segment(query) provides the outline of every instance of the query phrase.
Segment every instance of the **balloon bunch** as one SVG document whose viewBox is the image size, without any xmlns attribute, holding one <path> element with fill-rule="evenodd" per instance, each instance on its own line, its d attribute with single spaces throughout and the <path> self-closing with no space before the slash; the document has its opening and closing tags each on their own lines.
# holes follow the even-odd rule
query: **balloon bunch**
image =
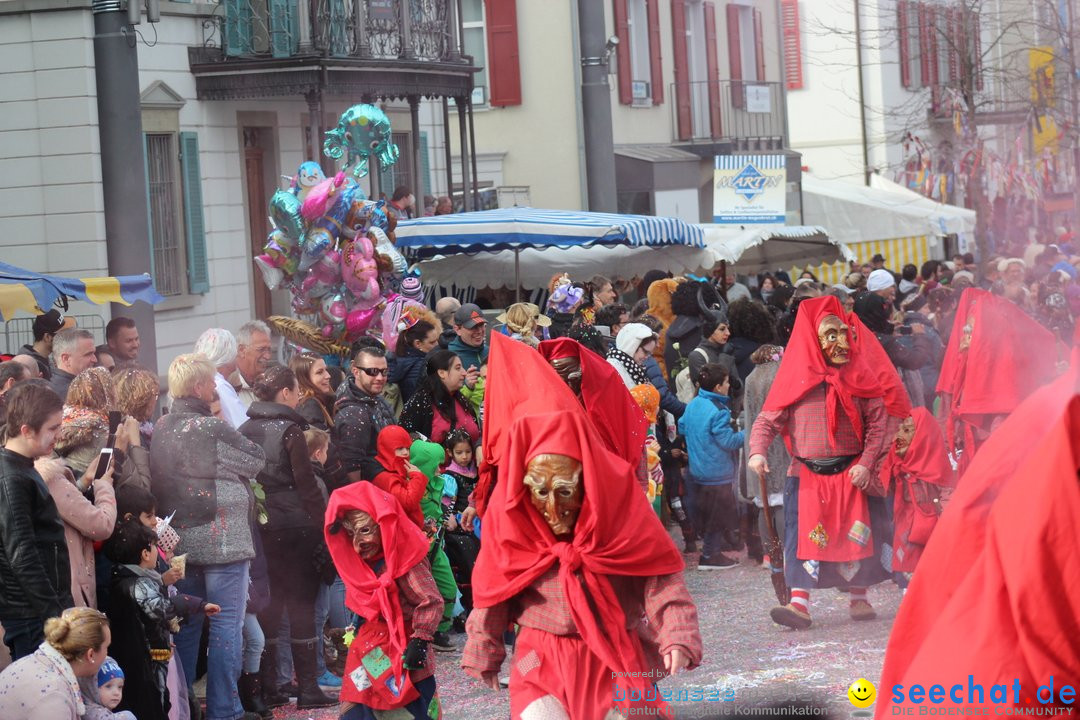
<svg viewBox="0 0 1080 720">
<path fill-rule="evenodd" d="M 308 161 L 301 164 L 287 189 L 277 190 L 270 199 L 269 213 L 274 229 L 269 233 L 262 253 L 254 258 L 268 289 L 288 288 L 292 296 L 292 308 L 297 317 L 317 329 L 323 338 L 345 345 L 366 333 L 377 334 L 382 330 L 383 317 L 390 306 L 396 308 L 389 318 L 399 316 L 406 301 L 396 294 L 408 270 L 408 263 L 394 245 L 395 218 L 384 211 L 385 201 L 371 202 L 354 179 L 341 172 L 328 179 L 317 162 Z M 337 128 L 327 133 L 324 154 L 339 159 L 348 148 L 348 166 L 356 162 L 355 176 L 366 175 L 369 157 L 374 155 L 383 169 L 396 162 L 398 149 L 390 141 L 390 124 L 384 113 L 371 105 L 354 106 L 343 114 Z"/>
</svg>

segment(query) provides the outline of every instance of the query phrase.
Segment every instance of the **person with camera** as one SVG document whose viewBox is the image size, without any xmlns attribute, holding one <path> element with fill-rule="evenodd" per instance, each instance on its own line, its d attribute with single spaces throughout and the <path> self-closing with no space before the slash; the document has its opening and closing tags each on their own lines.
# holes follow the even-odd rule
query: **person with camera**
<svg viewBox="0 0 1080 720">
<path fill-rule="evenodd" d="M 855 301 L 854 312 L 868 329 L 873 332 L 889 358 L 900 374 L 911 403 L 916 406 L 925 405 L 928 392 L 925 388 L 919 371 L 934 361 L 933 345 L 926 333 L 926 324 L 920 323 L 895 325 L 891 320 L 891 302 L 877 293 L 868 292 L 859 296 Z M 901 336 L 910 336 L 910 344 L 901 341 Z"/>
</svg>

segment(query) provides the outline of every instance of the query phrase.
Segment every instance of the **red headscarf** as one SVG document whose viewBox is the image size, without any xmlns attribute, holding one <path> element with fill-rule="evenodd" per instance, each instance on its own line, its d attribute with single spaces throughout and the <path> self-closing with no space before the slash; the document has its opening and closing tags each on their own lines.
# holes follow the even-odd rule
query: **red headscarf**
<svg viewBox="0 0 1080 720">
<path fill-rule="evenodd" d="M 540 342 L 538 350 L 547 362 L 569 356 L 579 358 L 582 372 L 581 397 L 586 412 L 594 422 L 602 440 L 610 450 L 635 466 L 640 462 L 648 428 L 642 412 L 628 392 L 625 384 L 615 369 L 605 360 L 568 337 Z"/>
<path fill-rule="evenodd" d="M 951 446 L 955 421 L 977 422 L 980 415 L 1004 415 L 1010 413 L 1037 388 L 1054 378 L 1057 355 L 1054 335 L 1031 318 L 1011 302 L 980 289 L 968 288 L 962 294 L 937 385 L 937 392 L 951 394 L 947 426 Z M 970 345 L 966 352 L 961 353 L 959 349 L 964 327 L 969 320 L 975 320 Z"/>
<path fill-rule="evenodd" d="M 659 576 L 683 571 L 683 559 L 638 486 L 634 468 L 596 441 L 596 428 L 580 407 L 567 410 L 520 416 L 510 430 L 499 467 L 499 480 L 490 502 L 492 511 L 487 514 L 483 541 L 473 576 L 473 596 L 476 607 L 489 607 L 517 596 L 559 561 L 558 572 L 575 625 L 585 643 L 613 672 L 643 672 L 641 649 L 626 630 L 626 618 L 607 575 Z M 565 455 L 580 460 L 583 466 L 584 501 L 570 542 L 558 541 L 543 518 L 531 504 L 530 493 L 523 480 L 528 460 L 545 453 Z"/>
<path fill-rule="evenodd" d="M 827 383 L 826 401 L 829 433 L 834 439 L 841 408 L 861 438 L 863 429 L 861 417 L 852 398 L 883 398 L 889 415 L 903 419 L 910 414 L 910 403 L 895 367 L 872 332 L 866 328 L 856 315 L 845 313 L 838 299 L 832 295 L 803 301 L 799 306 L 792 334 L 781 364 L 764 405 L 763 410 L 782 410 L 795 404 L 821 383 Z M 818 325 L 827 315 L 834 315 L 848 325 L 850 343 L 849 362 L 841 366 L 829 365 L 822 352 L 818 337 Z"/>
<path fill-rule="evenodd" d="M 908 472 L 918 480 L 945 487 L 953 485 L 955 476 L 945 448 L 944 438 L 940 426 L 932 414 L 925 407 L 917 407 L 912 409 L 911 415 L 915 423 L 915 433 L 904 457 L 897 456 L 895 443 L 891 443 L 889 452 L 881 466 L 880 476 L 883 486 L 887 488 L 895 468 Z"/>
<path fill-rule="evenodd" d="M 395 451 L 401 448 L 411 448 L 412 440 L 407 430 L 400 425 L 389 425 L 381 430 L 377 437 L 377 450 L 376 461 L 386 470 L 404 476 L 406 475 L 405 465 L 408 457 L 397 457 Z"/>
<path fill-rule="evenodd" d="M 894 623 L 879 687 L 961 684 L 966 689 L 970 674 L 984 689 L 987 702 L 992 684 L 1007 684 L 1011 706 L 1013 679 L 1021 682 L 1021 707 L 1030 707 L 1022 698 L 1034 697 L 1037 686 L 1080 676 L 1080 648 L 1075 641 L 1080 629 L 1080 535 L 1077 531 L 1080 503 L 1077 474 L 1080 462 L 1080 370 L 1076 365 L 1063 377 L 1030 395 L 987 440 L 960 482 L 927 547 Z M 891 694 L 882 692 L 875 712 L 879 720 L 891 715 Z"/>
<path fill-rule="evenodd" d="M 428 538 L 407 515 L 394 497 L 365 480 L 351 484 L 332 492 L 325 517 L 324 534 L 332 559 L 346 586 L 346 605 L 369 621 L 380 616 L 386 621 L 390 635 L 391 657 L 395 677 L 401 679 L 403 672 L 402 657 L 408 641 L 395 580 L 404 575 L 425 558 L 429 548 Z M 379 575 L 354 549 L 351 538 L 339 527 L 347 512 L 358 509 L 371 516 L 379 526 L 382 540 L 384 567 Z"/>
</svg>

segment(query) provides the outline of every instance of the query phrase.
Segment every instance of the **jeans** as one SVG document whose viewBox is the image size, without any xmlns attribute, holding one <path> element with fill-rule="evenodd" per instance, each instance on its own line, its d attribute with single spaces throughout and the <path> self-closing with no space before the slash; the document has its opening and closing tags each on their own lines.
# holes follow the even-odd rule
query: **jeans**
<svg viewBox="0 0 1080 720">
<path fill-rule="evenodd" d="M 256 615 L 252 613 L 245 613 L 243 632 L 244 645 L 242 669 L 243 673 L 258 673 L 260 669 L 261 656 L 265 646 L 265 637 Z"/>
<path fill-rule="evenodd" d="M 737 513 L 733 482 L 720 485 L 702 484 L 691 480 L 688 485 L 692 490 L 693 499 L 691 505 L 693 523 L 698 535 L 703 541 L 701 554 L 703 558 L 711 559 L 720 554 L 726 542 L 738 528 Z"/>
<path fill-rule="evenodd" d="M 199 597 L 221 606 L 221 612 L 210 619 L 210 629 L 207 663 L 207 699 L 206 720 L 238 720 L 244 714 L 237 691 L 237 685 L 243 662 L 243 631 L 248 590 L 250 561 L 218 565 L 188 565 L 187 576 L 176 583 L 177 591 Z M 192 615 L 182 626 L 175 640 L 180 660 L 189 683 L 193 682 L 204 614 L 198 613 Z"/>
<path fill-rule="evenodd" d="M 319 651 L 317 658 L 317 670 L 320 676 L 327 671 L 323 651 L 323 644 L 324 630 L 329 619 L 331 628 L 346 628 L 344 598 L 345 591 L 343 582 L 340 577 L 335 577 L 334 583 L 330 586 L 320 583 L 315 605 L 315 627 Z"/>
<path fill-rule="evenodd" d="M 4 630 L 4 643 L 8 647 L 13 662 L 34 653 L 44 640 L 44 620 L 37 618 L 31 619 L 1 619 L 0 623 Z"/>
</svg>

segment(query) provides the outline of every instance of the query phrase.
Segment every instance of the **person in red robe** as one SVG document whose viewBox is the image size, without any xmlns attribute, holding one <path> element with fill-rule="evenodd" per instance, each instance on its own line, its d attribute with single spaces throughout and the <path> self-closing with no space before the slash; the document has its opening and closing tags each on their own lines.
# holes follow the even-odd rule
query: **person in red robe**
<svg viewBox="0 0 1080 720">
<path fill-rule="evenodd" d="M 912 408 L 912 415 L 903 421 L 887 456 L 881 466 L 880 477 L 882 486 L 891 490 L 893 497 L 893 513 L 892 570 L 899 586 L 905 589 L 942 511 L 943 492 L 954 486 L 955 474 L 949 462 L 941 428 L 931 413 L 924 407 Z"/>
<path fill-rule="evenodd" d="M 866 598 L 866 587 L 890 578 L 880 557 L 888 525 L 888 512 L 874 473 L 886 450 L 888 417 L 899 420 L 910 415 L 911 407 L 899 377 L 877 339 L 854 314 L 845 313 L 837 298 L 831 296 L 803 301 L 798 310 L 793 331 L 775 380 L 751 431 L 749 469 L 762 476 L 770 472 L 765 455 L 774 438 L 782 434 L 792 457 L 784 492 L 785 523 L 784 554 L 785 579 L 791 591 L 791 602 L 772 609 L 771 616 L 776 623 L 801 630 L 810 627 L 809 596 L 811 588 L 847 587 L 850 594 L 850 613 L 853 620 L 869 620 L 877 615 Z"/>
<path fill-rule="evenodd" d="M 990 434 L 1032 391 L 1056 377 L 1057 350 L 1055 336 L 1011 302 L 981 289 L 968 288 L 961 296 L 936 389 L 942 400 L 940 414 L 944 419 L 948 450 L 958 465 L 960 477 Z"/>
<path fill-rule="evenodd" d="M 947 693 L 958 684 L 962 706 L 987 708 L 990 715 L 1054 707 L 1075 707 L 1075 696 L 1064 703 L 1059 693 L 1065 684 L 1075 688 L 1080 672 L 1080 535 L 1077 524 L 1080 513 L 1080 352 L 1074 350 L 1073 365 L 1065 375 L 1034 392 L 993 432 L 962 477 L 922 557 L 894 623 L 878 688 L 877 718 L 895 717 L 897 704 L 910 706 L 908 691 L 912 684 L 943 686 Z M 947 696 L 942 712 L 958 703 Z M 894 687 L 903 686 L 900 702 L 894 697 Z M 1038 688 L 1053 685 L 1054 698 Z"/>
<path fill-rule="evenodd" d="M 636 482 L 634 466 L 607 449 L 595 425 L 569 389 L 539 354 L 510 340 L 499 352 L 493 347 L 489 378 L 504 371 L 529 375 L 531 384 L 518 386 L 515 395 L 531 405 L 507 429 L 498 467 L 499 477 L 484 519 L 483 540 L 473 576 L 474 610 L 469 616 L 462 665 L 465 671 L 496 690 L 505 651 L 502 632 L 513 622 L 520 627 L 510 671 L 511 718 L 594 719 L 621 717 L 635 708 L 663 716 L 669 712 L 653 683 L 657 678 L 699 665 L 702 652 L 696 609 L 684 583 L 682 558 Z"/>
<path fill-rule="evenodd" d="M 340 697 L 343 704 L 341 720 L 375 720 L 377 711 L 400 709 L 406 719 L 429 720 L 442 717 L 434 673 L 434 660 L 428 648 L 443 612 L 443 601 L 426 561 L 430 541 L 391 495 L 367 482 L 357 482 L 335 491 L 330 498 L 325 518 L 324 532 L 330 554 L 346 588 L 346 606 L 363 618 L 349 647 Z"/>
</svg>

